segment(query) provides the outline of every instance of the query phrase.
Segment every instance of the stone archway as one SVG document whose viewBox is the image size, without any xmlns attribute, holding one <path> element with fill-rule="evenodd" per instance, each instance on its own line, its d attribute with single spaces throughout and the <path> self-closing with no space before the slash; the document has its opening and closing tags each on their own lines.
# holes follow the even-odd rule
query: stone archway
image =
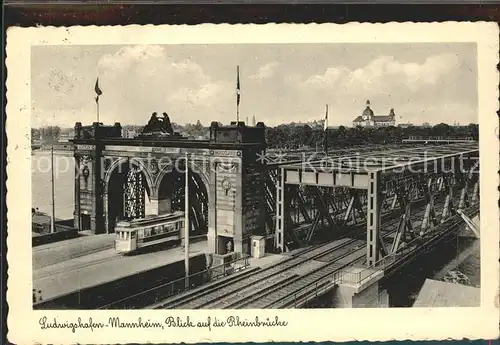
<svg viewBox="0 0 500 345">
<path fill-rule="evenodd" d="M 179 170 L 169 167 L 161 171 L 156 181 L 157 201 L 157 210 L 158 214 L 163 214 L 172 212 L 185 210 L 185 173 L 183 169 Z M 208 230 L 208 216 L 209 212 L 208 189 L 208 180 L 205 173 L 199 170 L 193 165 L 193 169 L 189 169 L 189 173 L 190 179 L 189 183 L 190 205 L 190 227 L 192 235 L 199 235 L 206 234 Z"/>
<path fill-rule="evenodd" d="M 104 180 L 104 189 L 103 200 L 105 229 L 108 233 L 113 232 L 117 221 L 144 217 L 146 209 L 153 192 L 152 181 L 151 177 L 143 165 L 140 160 L 122 158 L 114 161 L 106 170 Z M 134 183 L 134 187 L 130 186 Z"/>
</svg>

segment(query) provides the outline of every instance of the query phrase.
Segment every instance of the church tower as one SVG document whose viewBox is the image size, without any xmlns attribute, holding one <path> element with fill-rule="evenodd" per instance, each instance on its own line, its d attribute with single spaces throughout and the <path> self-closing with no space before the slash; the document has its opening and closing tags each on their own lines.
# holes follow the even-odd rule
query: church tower
<svg viewBox="0 0 500 345">
<path fill-rule="evenodd" d="M 366 107 L 362 114 L 362 119 L 366 122 L 372 122 L 373 120 L 374 114 L 371 108 L 370 107 L 370 102 L 368 99 L 366 102 Z"/>
<path fill-rule="evenodd" d="M 390 125 L 395 126 L 395 113 L 393 108 L 390 109 L 389 117 Z"/>
</svg>

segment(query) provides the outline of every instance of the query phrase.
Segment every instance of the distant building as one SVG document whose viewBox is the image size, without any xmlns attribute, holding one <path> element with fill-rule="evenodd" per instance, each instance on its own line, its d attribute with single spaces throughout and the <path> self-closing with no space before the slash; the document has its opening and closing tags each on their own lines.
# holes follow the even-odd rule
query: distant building
<svg viewBox="0 0 500 345">
<path fill-rule="evenodd" d="M 69 133 L 67 134 L 61 134 L 59 137 L 58 142 L 61 143 L 66 143 L 70 140 L 74 138 L 74 133 Z"/>
<path fill-rule="evenodd" d="M 398 124 L 398 127 L 401 128 L 406 128 L 413 127 L 414 125 L 410 123 L 401 123 L 403 124 Z"/>
<path fill-rule="evenodd" d="M 361 115 L 353 120 L 353 126 L 355 127 L 359 126 L 366 127 L 380 127 L 395 126 L 395 116 L 394 109 L 391 109 L 388 115 L 374 115 L 373 111 L 370 107 L 370 102 L 369 99 L 366 103 L 366 107 Z"/>
<path fill-rule="evenodd" d="M 137 134 L 137 132 L 135 130 L 131 129 L 122 128 L 122 137 L 125 138 L 134 138 Z"/>
</svg>

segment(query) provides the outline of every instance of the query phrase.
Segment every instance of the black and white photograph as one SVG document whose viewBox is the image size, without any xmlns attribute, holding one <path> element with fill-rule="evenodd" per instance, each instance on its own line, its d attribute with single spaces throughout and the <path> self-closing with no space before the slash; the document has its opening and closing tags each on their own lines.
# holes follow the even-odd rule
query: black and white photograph
<svg viewBox="0 0 500 345">
<path fill-rule="evenodd" d="M 490 181 L 498 181 L 498 132 L 481 119 L 498 105 L 494 95 L 482 106 L 480 75 L 486 70 L 497 80 L 495 65 L 481 65 L 481 44 L 471 39 L 433 41 L 415 34 L 407 41 L 350 41 L 216 42 L 212 43 L 131 41 L 108 44 L 87 37 L 85 42 L 31 44 L 25 74 L 29 80 L 22 110 L 23 124 L 15 124 L 7 111 L 8 123 L 22 138 L 26 153 L 8 160 L 29 160 L 29 181 L 15 177 L 26 199 L 8 198 L 8 205 L 25 217 L 31 207 L 31 241 L 24 226 L 16 228 L 30 244 L 23 264 L 29 266 L 31 295 L 16 296 L 36 314 L 36 329 L 59 331 L 78 328 L 155 328 L 214 327 L 274 328 L 273 333 L 293 322 L 278 314 L 298 309 L 315 314 L 349 309 L 412 312 L 438 310 L 442 313 L 491 305 L 491 287 L 485 287 L 485 252 L 497 262 L 498 212 L 496 203 L 484 206 L 485 200 L 498 200 L 495 185 L 485 186 L 485 169 L 490 169 Z M 48 313 L 107 313 L 103 319 L 76 316 L 78 321 Z M 488 282 L 498 285 L 498 266 L 493 266 L 496 273 Z M 126 320 L 119 312 L 142 313 Z M 212 312 L 233 311 L 219 318 Z M 486 25 L 485 32 L 497 32 Z"/>
</svg>

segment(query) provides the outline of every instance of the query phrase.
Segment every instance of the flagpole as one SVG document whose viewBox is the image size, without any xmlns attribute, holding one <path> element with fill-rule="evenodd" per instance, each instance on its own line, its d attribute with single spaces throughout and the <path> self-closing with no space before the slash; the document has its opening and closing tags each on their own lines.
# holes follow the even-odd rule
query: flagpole
<svg viewBox="0 0 500 345">
<path fill-rule="evenodd" d="M 325 154 L 327 154 L 328 146 L 328 138 L 327 134 L 328 128 L 328 103 L 326 106 L 326 113 L 324 127 L 324 148 Z"/>
<path fill-rule="evenodd" d="M 188 156 L 186 152 L 185 159 L 185 217 L 184 234 L 185 246 L 184 250 L 185 258 L 185 290 L 189 289 L 189 226 L 190 228 L 189 219 L 189 183 L 188 160 Z"/>
<path fill-rule="evenodd" d="M 97 123 L 99 123 L 99 98 L 97 95 L 96 100 L 97 116 Z"/>
<path fill-rule="evenodd" d="M 96 81 L 95 87 L 96 97 L 95 99 L 96 103 L 97 121 L 98 124 L 99 122 L 99 97 L 102 93 L 102 91 L 99 87 L 99 78 L 97 78 Z"/>
<path fill-rule="evenodd" d="M 52 144 L 51 151 L 51 196 L 52 206 L 51 233 L 54 233 L 56 229 L 55 228 L 55 201 L 54 174 L 54 149 Z"/>
<path fill-rule="evenodd" d="M 239 71 L 239 64 L 237 67 L 237 124 L 239 121 L 239 112 L 240 94 L 240 88 Z"/>
</svg>

